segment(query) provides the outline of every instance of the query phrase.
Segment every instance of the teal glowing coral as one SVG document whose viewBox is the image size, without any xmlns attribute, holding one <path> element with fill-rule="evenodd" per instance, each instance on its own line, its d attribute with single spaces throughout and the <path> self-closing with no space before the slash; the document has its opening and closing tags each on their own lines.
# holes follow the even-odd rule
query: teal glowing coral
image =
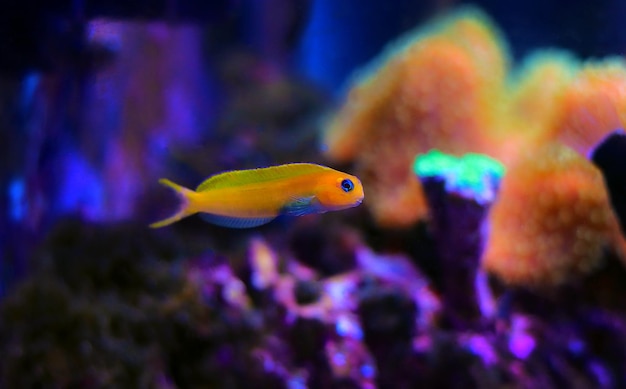
<svg viewBox="0 0 626 389">
<path fill-rule="evenodd" d="M 437 150 L 432 150 L 425 154 L 417 155 L 413 167 L 415 173 L 421 178 L 439 177 L 445 181 L 446 191 L 457 193 L 474 199 L 480 203 L 490 203 L 494 199 L 497 187 L 505 171 L 504 165 L 494 159 L 482 154 L 469 153 L 459 158 L 443 153 Z"/>
</svg>

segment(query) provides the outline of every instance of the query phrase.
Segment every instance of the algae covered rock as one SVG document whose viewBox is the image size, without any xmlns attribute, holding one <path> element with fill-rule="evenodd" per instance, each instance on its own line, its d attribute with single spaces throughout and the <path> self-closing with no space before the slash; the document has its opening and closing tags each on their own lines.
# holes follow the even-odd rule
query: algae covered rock
<svg viewBox="0 0 626 389">
<path fill-rule="evenodd" d="M 197 263 L 176 258 L 180 248 L 178 242 L 147 233 L 136 225 L 116 226 L 90 225 L 75 221 L 59 225 L 40 251 L 41 270 L 21 285 L 0 306 L 0 351 L 3 356 L 0 366 L 3 387 L 55 387 L 64 388 L 147 387 L 163 388 L 184 387 L 282 387 L 282 380 L 273 373 L 264 371 L 250 351 L 265 339 L 251 311 L 224 296 L 220 291 L 228 289 L 227 281 L 205 278 L 199 282 L 190 276 L 198 273 L 198 267 L 212 268 L 220 265 L 216 258 L 208 257 Z M 203 293 L 204 287 L 217 293 Z"/>
</svg>

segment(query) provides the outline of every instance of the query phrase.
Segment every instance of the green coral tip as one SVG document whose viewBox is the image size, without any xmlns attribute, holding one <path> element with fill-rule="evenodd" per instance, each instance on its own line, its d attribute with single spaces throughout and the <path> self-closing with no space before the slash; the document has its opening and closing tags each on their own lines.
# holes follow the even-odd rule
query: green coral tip
<svg viewBox="0 0 626 389">
<path fill-rule="evenodd" d="M 483 154 L 469 153 L 460 158 L 449 155 L 437 150 L 432 150 L 425 154 L 417 155 L 413 167 L 414 171 L 420 178 L 439 177 L 445 181 L 446 191 L 457 193 L 484 203 L 492 201 L 499 183 L 505 172 L 505 166 L 498 161 Z"/>
<path fill-rule="evenodd" d="M 418 176 L 423 177 L 438 176 L 445 172 L 456 168 L 458 162 L 456 157 L 443 153 L 438 150 L 434 149 L 425 154 L 418 155 L 414 163 L 414 171 Z"/>
</svg>

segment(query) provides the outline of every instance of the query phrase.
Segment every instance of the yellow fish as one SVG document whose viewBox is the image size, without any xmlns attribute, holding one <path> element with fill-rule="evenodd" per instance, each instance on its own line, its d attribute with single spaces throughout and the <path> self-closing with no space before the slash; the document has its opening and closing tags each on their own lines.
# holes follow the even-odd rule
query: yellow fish
<svg viewBox="0 0 626 389">
<path fill-rule="evenodd" d="M 364 198 L 363 186 L 357 177 L 320 165 L 305 163 L 295 163 L 264 168 L 226 172 L 212 176 L 199 185 L 195 191 L 178 185 L 166 179 L 159 179 L 160 183 L 173 189 L 178 195 L 181 201 L 179 210 L 172 216 L 149 225 L 153 228 L 163 227 L 195 213 L 205 213 L 204 219 L 214 224 L 234 228 L 248 228 L 262 225 L 269 222 L 279 215 L 291 215 L 296 216 L 340 210 L 358 206 Z"/>
</svg>

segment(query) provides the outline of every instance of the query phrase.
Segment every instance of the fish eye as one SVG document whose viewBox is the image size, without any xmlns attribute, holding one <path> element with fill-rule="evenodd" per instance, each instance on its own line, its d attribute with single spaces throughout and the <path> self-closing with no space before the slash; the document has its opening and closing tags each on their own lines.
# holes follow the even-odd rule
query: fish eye
<svg viewBox="0 0 626 389">
<path fill-rule="evenodd" d="M 341 187 L 344 192 L 349 192 L 354 189 L 354 184 L 351 180 L 347 179 L 343 179 L 345 180 L 341 181 Z"/>
</svg>

